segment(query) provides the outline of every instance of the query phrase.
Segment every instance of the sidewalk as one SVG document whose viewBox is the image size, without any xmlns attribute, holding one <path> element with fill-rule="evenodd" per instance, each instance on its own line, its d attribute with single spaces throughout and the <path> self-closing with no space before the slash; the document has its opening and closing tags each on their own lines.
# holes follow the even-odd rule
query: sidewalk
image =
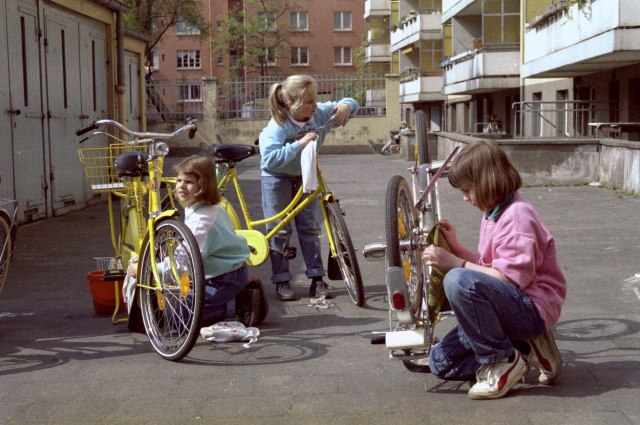
<svg viewBox="0 0 640 425">
<path fill-rule="evenodd" d="M 398 360 L 388 359 L 384 346 L 370 344 L 371 331 L 385 331 L 387 324 L 386 290 L 384 284 L 384 262 L 359 261 L 365 285 L 366 306 L 361 309 L 352 304 L 341 282 L 332 282 L 337 294 L 330 309 L 319 310 L 309 306 L 308 287 L 300 257 L 294 261 L 296 276 L 293 289 L 303 298 L 294 302 L 279 302 L 269 281 L 269 264 L 251 270 L 265 282 L 272 307 L 259 340 L 247 349 L 240 344 L 216 344 L 199 340 L 191 354 L 179 363 L 164 361 L 153 351 L 145 336 L 129 333 L 124 325 L 112 325 L 110 317 L 94 315 L 85 275 L 96 268 L 93 257 L 111 255 L 105 204 L 19 228 L 16 252 L 0 302 L 0 423 L 7 424 L 322 424 L 638 424 L 640 420 L 640 199 L 593 187 L 525 187 L 521 193 L 533 202 L 553 233 L 568 282 L 568 298 L 555 334 L 564 362 L 564 372 L 553 387 L 522 383 L 503 400 L 473 401 L 467 397 L 469 383 L 445 382 L 427 374 L 410 373 Z M 407 177 L 409 163 L 398 158 L 375 155 L 320 156 L 326 178 L 347 212 L 346 221 L 359 254 L 366 243 L 384 241 L 385 191 L 390 176 L 397 174 Z M 462 243 L 476 245 L 480 213 L 462 202 L 462 196 L 445 183 L 441 185 L 442 213 L 455 224 Z M 242 169 L 241 180 L 251 192 L 252 213 L 260 216 L 257 160 L 252 157 Z"/>
</svg>

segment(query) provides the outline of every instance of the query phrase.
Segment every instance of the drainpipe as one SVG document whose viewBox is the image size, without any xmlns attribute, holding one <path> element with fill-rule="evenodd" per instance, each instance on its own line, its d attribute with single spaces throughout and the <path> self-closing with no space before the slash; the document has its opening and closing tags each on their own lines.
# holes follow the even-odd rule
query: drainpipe
<svg viewBox="0 0 640 425">
<path fill-rule="evenodd" d="M 126 92 L 127 90 L 125 76 L 124 47 L 124 18 L 123 13 L 121 10 L 117 12 L 116 27 L 116 54 L 117 62 L 116 91 L 118 111 L 118 121 L 127 127 L 128 124 L 126 118 Z"/>
</svg>

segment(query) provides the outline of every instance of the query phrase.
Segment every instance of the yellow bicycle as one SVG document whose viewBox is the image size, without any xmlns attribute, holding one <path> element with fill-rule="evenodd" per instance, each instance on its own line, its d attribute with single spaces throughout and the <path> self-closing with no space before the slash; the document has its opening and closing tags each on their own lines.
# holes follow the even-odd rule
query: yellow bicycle
<svg viewBox="0 0 640 425">
<path fill-rule="evenodd" d="M 258 265 L 265 261 L 268 256 L 269 247 L 267 241 L 275 235 L 315 198 L 319 199 L 329 245 L 328 277 L 333 280 L 343 280 L 351 300 L 358 306 L 364 306 L 364 288 L 357 257 L 344 217 L 345 213 L 341 208 L 338 199 L 330 190 L 317 162 L 317 173 L 318 187 L 303 198 L 303 187 L 300 188 L 290 203 L 276 215 L 259 220 L 253 220 L 244 196 L 236 168 L 237 163 L 256 154 L 257 150 L 254 146 L 235 144 L 214 145 L 214 154 L 218 168 L 218 185 L 223 199 L 221 204 L 225 207 L 236 229 L 248 229 L 245 234 L 254 255 L 253 265 Z M 224 195 L 231 183 L 233 185 L 244 221 L 244 228 L 234 208 Z M 255 228 L 279 220 L 278 224 L 266 234 L 259 233 Z M 308 131 L 315 132 L 323 130 L 327 125 Z M 293 256 L 293 252 L 283 252 L 282 255 Z"/>
<path fill-rule="evenodd" d="M 184 126 L 171 133 L 137 132 L 128 129 L 116 121 L 103 119 L 77 131 L 78 136 L 91 132 L 89 136 L 104 135 L 117 142 L 106 147 L 78 149 L 80 158 L 93 192 L 108 192 L 109 221 L 115 256 L 111 270 L 105 271 L 105 278 L 124 279 L 126 266 L 131 258 L 139 258 L 137 268 L 137 284 L 131 309 L 139 309 L 145 330 L 154 349 L 165 359 L 176 361 L 187 355 L 195 343 L 199 333 L 204 307 L 204 273 L 199 247 L 189 228 L 179 219 L 177 209 L 163 209 L 161 203 L 161 189 L 167 182 L 163 171 L 164 159 L 170 150 L 164 141 L 173 139 L 187 131 L 192 138 L 197 128 L 195 120 L 189 119 Z M 104 127 L 116 130 L 128 140 L 104 131 L 99 131 Z M 117 227 L 114 208 L 119 199 L 119 222 Z"/>
</svg>

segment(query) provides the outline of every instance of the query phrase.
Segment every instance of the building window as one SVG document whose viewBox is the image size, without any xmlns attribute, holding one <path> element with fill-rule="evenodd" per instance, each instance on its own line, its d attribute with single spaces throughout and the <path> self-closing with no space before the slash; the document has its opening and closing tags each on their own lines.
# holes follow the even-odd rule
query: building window
<svg viewBox="0 0 640 425">
<path fill-rule="evenodd" d="M 271 47 L 267 48 L 265 48 L 264 63 L 268 66 L 274 66 L 276 65 L 276 61 L 275 48 Z"/>
<path fill-rule="evenodd" d="M 201 68 L 200 50 L 177 50 L 177 68 Z"/>
<path fill-rule="evenodd" d="M 290 21 L 291 29 L 295 31 L 308 31 L 308 12 L 291 12 L 290 17 Z"/>
<path fill-rule="evenodd" d="M 351 30 L 351 12 L 334 12 L 334 30 L 344 31 L 345 30 Z"/>
<path fill-rule="evenodd" d="M 216 64 L 219 65 L 224 65 L 224 56 L 222 55 L 218 55 L 220 56 L 217 56 Z"/>
<path fill-rule="evenodd" d="M 223 29 L 223 22 L 221 21 L 217 21 L 216 24 L 216 28 L 217 32 L 221 32 Z"/>
<path fill-rule="evenodd" d="M 420 57 L 420 68 L 421 72 L 431 75 L 442 75 L 442 69 L 439 65 L 444 56 L 444 41 L 436 39 L 434 40 L 421 40 Z"/>
<path fill-rule="evenodd" d="M 179 102 L 198 102 L 202 100 L 202 92 L 200 84 L 179 84 Z"/>
<path fill-rule="evenodd" d="M 334 47 L 334 65 L 352 65 L 351 51 L 351 47 Z"/>
<path fill-rule="evenodd" d="M 308 47 L 291 47 L 291 65 L 309 65 L 308 58 Z"/>
<path fill-rule="evenodd" d="M 520 4 L 519 0 L 485 0 L 483 3 L 483 38 L 482 42 L 486 45 L 507 44 L 518 44 L 520 40 Z"/>
<path fill-rule="evenodd" d="M 261 31 L 268 31 L 272 32 L 276 30 L 276 14 L 273 12 L 262 12 L 258 14 L 258 21 Z"/>
<path fill-rule="evenodd" d="M 183 21 L 178 21 L 180 22 L 177 22 L 175 27 L 177 36 L 178 35 L 198 35 L 200 34 L 200 30 L 199 26 L 188 23 Z"/>
</svg>

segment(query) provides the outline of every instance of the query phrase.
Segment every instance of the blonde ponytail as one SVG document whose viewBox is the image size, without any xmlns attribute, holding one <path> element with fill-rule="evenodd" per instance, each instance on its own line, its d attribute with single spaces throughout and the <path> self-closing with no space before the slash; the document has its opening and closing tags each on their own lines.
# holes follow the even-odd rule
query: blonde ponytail
<svg viewBox="0 0 640 425">
<path fill-rule="evenodd" d="M 282 125 L 287 120 L 289 108 L 294 110 L 304 103 L 310 92 L 315 97 L 317 94 L 317 82 L 312 76 L 304 75 L 291 75 L 284 82 L 273 84 L 270 90 L 269 104 L 271 115 L 278 124 Z M 289 102 L 292 102 L 291 108 L 288 106 Z"/>
</svg>

